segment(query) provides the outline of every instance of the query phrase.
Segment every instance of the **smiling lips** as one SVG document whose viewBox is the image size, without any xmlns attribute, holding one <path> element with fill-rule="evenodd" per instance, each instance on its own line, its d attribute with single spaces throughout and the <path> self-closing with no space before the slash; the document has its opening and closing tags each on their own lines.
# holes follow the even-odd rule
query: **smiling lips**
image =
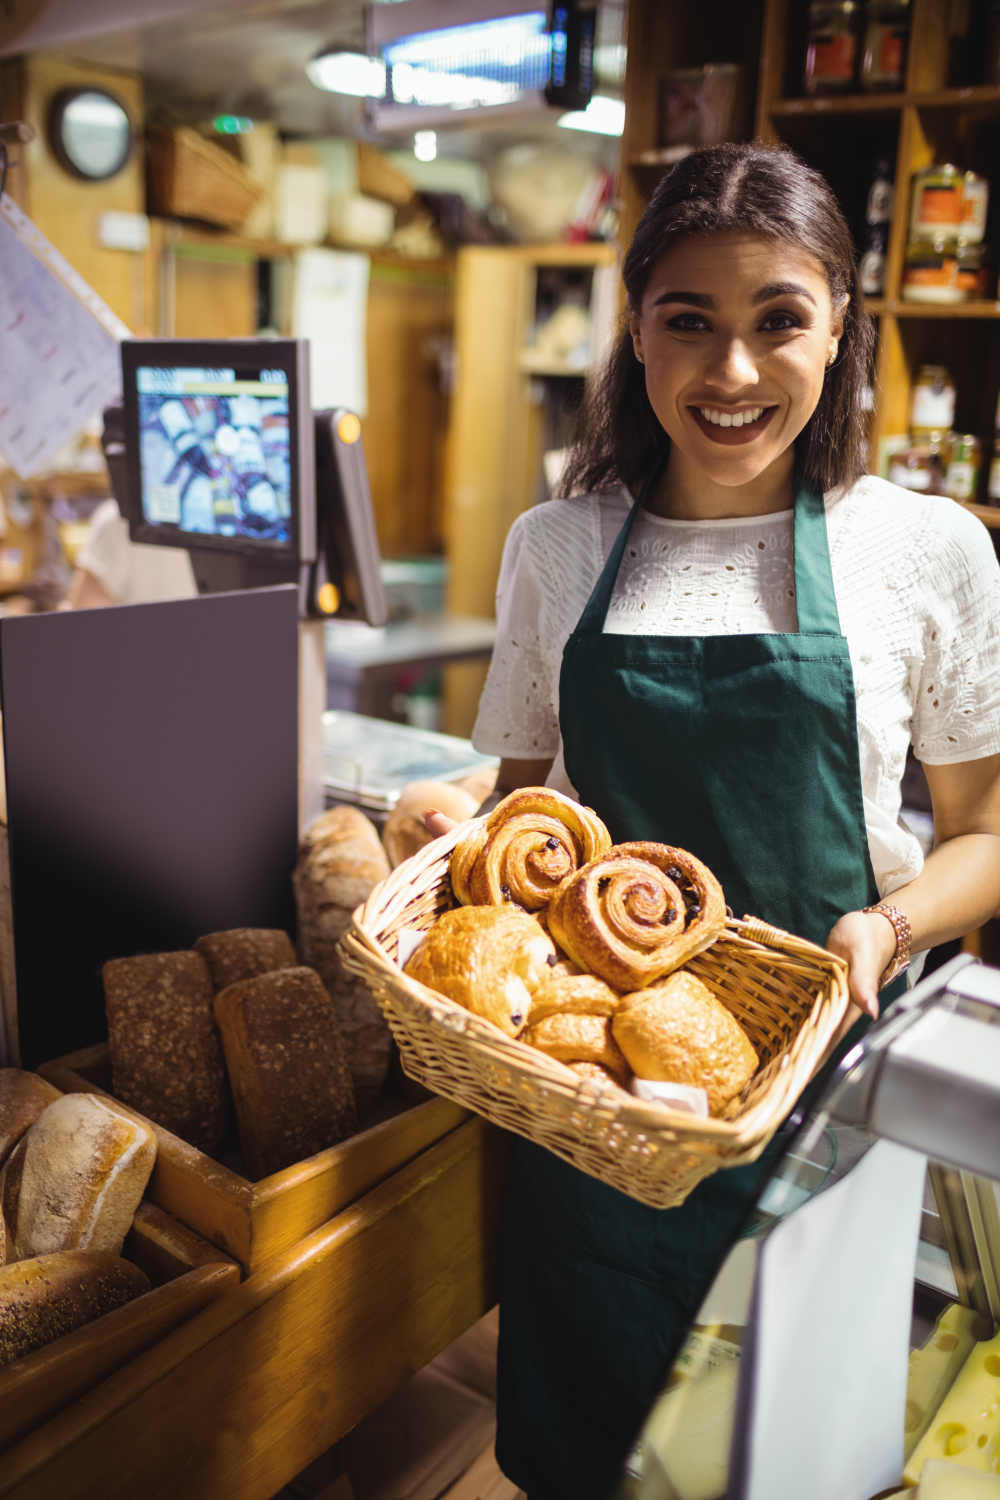
<svg viewBox="0 0 1000 1500">
<path fill-rule="evenodd" d="M 725 445 L 735 445 L 753 441 L 767 426 L 777 410 L 777 406 L 762 406 L 743 408 L 733 412 L 707 406 L 703 407 L 688 406 L 688 410 L 701 430 L 713 441 Z"/>
</svg>

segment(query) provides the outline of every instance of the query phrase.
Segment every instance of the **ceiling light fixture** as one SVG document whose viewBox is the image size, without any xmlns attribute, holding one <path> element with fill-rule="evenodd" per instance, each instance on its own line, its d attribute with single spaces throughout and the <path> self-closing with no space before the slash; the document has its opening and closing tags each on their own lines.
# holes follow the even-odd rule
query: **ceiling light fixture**
<svg viewBox="0 0 1000 1500">
<path fill-rule="evenodd" d="M 437 139 L 435 130 L 422 130 L 416 132 L 414 136 L 414 155 L 417 160 L 423 162 L 429 162 L 435 160 L 437 155 Z"/>
<path fill-rule="evenodd" d="M 594 95 L 584 111 L 572 111 L 562 116 L 557 123 L 560 127 L 580 130 L 612 136 L 622 136 L 625 117 L 625 108 L 624 101 L 604 96 Z"/>
<path fill-rule="evenodd" d="M 386 93 L 386 66 L 381 60 L 353 50 L 330 49 L 323 52 L 306 64 L 306 73 L 312 83 L 321 90 L 358 97 L 384 98 Z"/>
</svg>

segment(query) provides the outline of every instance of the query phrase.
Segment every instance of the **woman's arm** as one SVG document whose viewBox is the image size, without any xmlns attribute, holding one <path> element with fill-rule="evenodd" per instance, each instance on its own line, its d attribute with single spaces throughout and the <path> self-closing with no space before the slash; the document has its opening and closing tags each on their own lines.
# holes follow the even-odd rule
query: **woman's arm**
<svg viewBox="0 0 1000 1500">
<path fill-rule="evenodd" d="M 931 794 L 935 828 L 935 845 L 919 876 L 884 899 L 907 915 L 915 953 L 969 933 L 1000 910 L 1000 754 L 972 761 L 924 768 Z M 895 952 L 896 936 L 891 923 L 883 915 L 852 912 L 840 918 L 828 937 L 827 946 L 850 963 L 851 1008 L 845 1028 L 863 1011 L 877 1016 L 878 981 Z"/>
<path fill-rule="evenodd" d="M 529 760 L 506 758 L 501 759 L 495 791 L 481 803 L 478 813 L 490 812 L 504 796 L 519 788 L 544 785 L 551 769 L 555 757 L 545 759 Z M 424 815 L 425 825 L 430 833 L 436 838 L 441 836 L 455 826 L 455 821 L 433 809 L 428 809 Z"/>
</svg>

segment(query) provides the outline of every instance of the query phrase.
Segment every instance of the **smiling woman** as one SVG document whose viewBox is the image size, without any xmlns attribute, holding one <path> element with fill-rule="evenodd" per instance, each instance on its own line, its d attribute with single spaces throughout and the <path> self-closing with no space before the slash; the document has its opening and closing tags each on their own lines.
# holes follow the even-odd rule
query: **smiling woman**
<svg viewBox="0 0 1000 1500">
<path fill-rule="evenodd" d="M 918 952 L 974 928 L 1000 906 L 1000 573 L 986 529 L 950 500 L 914 495 L 865 474 L 861 390 L 868 380 L 872 340 L 847 227 L 827 184 L 790 153 L 754 144 L 693 152 L 664 179 L 641 221 L 623 267 L 629 314 L 604 374 L 587 395 L 565 495 L 524 514 L 510 531 L 497 594 L 498 640 L 473 739 L 478 750 L 501 755 L 500 791 L 545 781 L 595 809 L 616 841 L 653 840 L 691 850 L 721 881 L 729 905 L 831 948 L 849 960 L 854 1022 L 900 993 L 911 945 Z M 625 1454 L 770 1163 L 718 1172 L 676 1209 L 653 1211 L 521 1140 L 511 1176 L 501 1304 L 497 1460 L 533 1500 L 601 1500 L 613 1490 Z M 910 743 L 926 766 L 938 841 L 928 860 L 899 817 L 901 777 Z"/>
</svg>

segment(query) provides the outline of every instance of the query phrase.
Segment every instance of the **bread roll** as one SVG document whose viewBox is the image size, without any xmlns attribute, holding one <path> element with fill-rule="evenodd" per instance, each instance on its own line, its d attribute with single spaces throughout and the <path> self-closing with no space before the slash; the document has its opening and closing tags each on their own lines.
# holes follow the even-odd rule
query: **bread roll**
<svg viewBox="0 0 1000 1500">
<path fill-rule="evenodd" d="M 389 864 L 375 828 L 361 812 L 351 807 L 336 807 L 321 815 L 308 829 L 301 844 L 294 879 L 301 961 L 317 970 L 333 1004 L 346 1050 L 359 1109 L 364 1109 L 378 1096 L 385 1079 L 391 1051 L 391 1036 L 368 984 L 350 974 L 342 965 L 336 946 L 349 926 L 354 909 L 368 898 L 377 883 L 389 875 Z"/>
<path fill-rule="evenodd" d="M 211 1008 L 215 990 L 206 960 L 199 952 L 185 951 L 117 959 L 105 963 L 102 971 L 115 1096 L 208 1155 L 217 1156 L 223 1147 L 228 1117 L 228 1095 L 222 1051 Z"/>
<path fill-rule="evenodd" d="M 528 1020 L 532 997 L 549 975 L 549 959 L 556 960 L 555 945 L 532 917 L 512 906 L 469 906 L 446 912 L 429 931 L 405 967 L 406 974 L 499 1026 L 507 1035 L 516 1036 Z"/>
<path fill-rule="evenodd" d="M 297 966 L 298 960 L 295 949 L 287 933 L 282 930 L 240 928 L 207 935 L 196 940 L 194 947 L 206 960 L 214 986 L 217 991 L 233 983 L 278 969 Z"/>
<path fill-rule="evenodd" d="M 614 1036 L 636 1076 L 644 1079 L 689 1085 L 707 1090 L 710 1115 L 717 1115 L 745 1087 L 759 1066 L 758 1057 L 745 1032 L 729 1011 L 695 975 L 681 969 L 659 984 L 624 997 L 612 1024 Z"/>
<path fill-rule="evenodd" d="M 627 1083 L 631 1070 L 614 1037 L 609 1016 L 590 1013 L 575 1014 L 563 1012 L 547 1015 L 537 1022 L 533 1020 L 522 1036 L 522 1041 L 563 1062 L 584 1062 L 598 1064 L 623 1086 Z"/>
<path fill-rule="evenodd" d="M 156 1138 L 149 1128 L 118 1110 L 112 1100 L 89 1094 L 67 1094 L 56 1099 L 35 1122 L 12 1153 L 0 1177 L 0 1209 L 5 1223 L 8 1261 L 72 1250 L 100 1250 L 119 1254 L 156 1160 Z"/>
<path fill-rule="evenodd" d="M 470 793 L 453 784 L 433 781 L 416 781 L 404 786 L 395 807 L 388 817 L 383 832 L 383 842 L 390 864 L 394 868 L 432 841 L 432 836 L 425 827 L 423 817 L 425 811 L 432 808 L 459 822 L 463 822 L 474 816 L 479 805 Z"/>
<path fill-rule="evenodd" d="M 215 1007 L 235 1102 L 243 1153 L 249 1173 L 256 1181 L 342 1141 L 357 1131 L 357 1114 L 349 1067 L 334 1008 L 317 974 L 311 968 L 283 969 L 229 986 L 216 997 Z"/>
<path fill-rule="evenodd" d="M 469 793 L 475 801 L 477 808 L 495 791 L 499 768 L 485 768 L 455 782 L 454 785 Z"/>
<path fill-rule="evenodd" d="M 2 1068 L 0 1072 L 0 1168 L 4 1164 L 21 1137 L 49 1105 L 61 1096 L 59 1091 L 36 1074 L 13 1068 Z"/>
<path fill-rule="evenodd" d="M 136 1298 L 151 1288 L 147 1276 L 136 1266 L 111 1253 L 89 1250 L 42 1255 L 0 1267 L 0 1365 L 6 1365 Z"/>
</svg>

